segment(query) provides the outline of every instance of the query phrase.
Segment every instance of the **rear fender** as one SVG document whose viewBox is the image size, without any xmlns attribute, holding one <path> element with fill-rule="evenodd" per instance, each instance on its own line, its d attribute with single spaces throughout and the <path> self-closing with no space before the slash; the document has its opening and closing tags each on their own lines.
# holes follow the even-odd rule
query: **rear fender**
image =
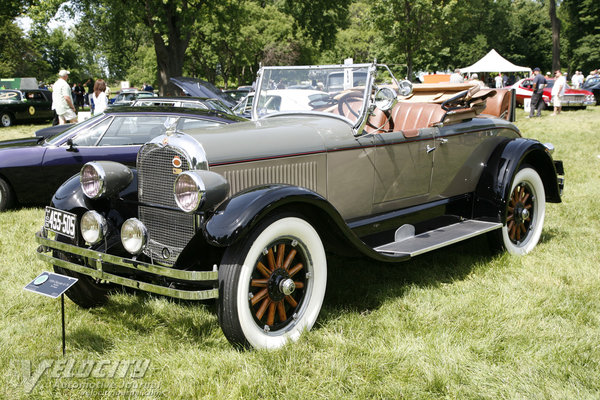
<svg viewBox="0 0 600 400">
<path fill-rule="evenodd" d="M 531 165 L 538 173 L 543 181 L 547 202 L 557 203 L 561 202 L 559 183 L 555 164 L 548 149 L 542 144 L 534 140 L 522 138 L 517 138 L 500 144 L 492 154 L 483 173 L 476 190 L 475 217 L 488 217 L 503 223 L 506 217 L 506 200 L 509 196 L 513 178 L 522 164 Z"/>
</svg>

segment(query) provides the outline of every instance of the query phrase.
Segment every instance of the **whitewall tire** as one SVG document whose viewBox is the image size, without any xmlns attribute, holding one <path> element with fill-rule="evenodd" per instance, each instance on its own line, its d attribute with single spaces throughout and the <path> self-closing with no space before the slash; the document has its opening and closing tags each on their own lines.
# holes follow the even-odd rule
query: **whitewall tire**
<svg viewBox="0 0 600 400">
<path fill-rule="evenodd" d="M 538 243 L 542 232 L 545 213 L 545 193 L 543 183 L 539 175 L 533 168 L 526 166 L 518 171 L 514 177 L 509 196 L 507 200 L 507 219 L 501 231 L 502 241 L 503 246 L 510 254 L 517 255 L 522 255 L 531 251 Z"/>
<path fill-rule="evenodd" d="M 219 271 L 219 301 L 218 310 L 221 327 L 228 340 L 236 346 L 271 349 L 278 348 L 290 341 L 296 341 L 304 331 L 310 330 L 318 317 L 323 301 L 326 289 L 327 273 L 327 262 L 324 248 L 317 232 L 308 222 L 298 217 L 278 215 L 270 218 L 257 226 L 246 239 L 228 248 L 225 253 Z"/>
</svg>

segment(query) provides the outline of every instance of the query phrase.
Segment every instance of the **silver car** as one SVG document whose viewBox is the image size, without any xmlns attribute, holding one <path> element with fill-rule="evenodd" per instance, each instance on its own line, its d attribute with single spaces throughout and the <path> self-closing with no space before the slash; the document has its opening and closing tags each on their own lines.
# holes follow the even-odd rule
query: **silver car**
<svg viewBox="0 0 600 400">
<path fill-rule="evenodd" d="M 396 263 L 478 235 L 489 234 L 495 244 L 513 254 L 522 255 L 534 249 L 542 232 L 546 202 L 561 202 L 563 164 L 551 158 L 553 146 L 524 138 L 510 121 L 515 107 L 510 91 L 477 92 L 478 86 L 453 93 L 430 95 L 396 79 L 384 64 L 348 65 L 288 67 L 264 67 L 259 71 L 251 121 L 208 129 L 168 130 L 140 148 L 135 170 L 117 163 L 101 161 L 85 164 L 79 176 L 64 183 L 47 209 L 44 227 L 37 235 L 39 257 L 53 264 L 56 271 L 80 278 L 67 294 L 77 304 L 88 307 L 104 304 L 110 291 L 123 286 L 191 301 L 217 298 L 219 322 L 226 338 L 236 346 L 273 349 L 295 340 L 316 322 L 324 298 L 328 273 L 326 251 L 366 257 Z M 338 85 L 328 85 L 334 77 Z"/>
</svg>

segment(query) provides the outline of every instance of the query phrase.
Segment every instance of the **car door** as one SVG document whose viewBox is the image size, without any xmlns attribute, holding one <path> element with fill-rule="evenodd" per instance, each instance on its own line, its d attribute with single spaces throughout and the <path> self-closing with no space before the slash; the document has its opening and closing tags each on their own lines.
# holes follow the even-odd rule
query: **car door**
<svg viewBox="0 0 600 400">
<path fill-rule="evenodd" d="M 424 128 L 417 131 L 406 132 L 402 131 L 379 133 L 373 135 L 375 150 L 375 178 L 373 196 L 373 212 L 383 212 L 422 203 L 429 195 L 433 163 L 433 155 L 430 150 L 434 147 L 434 137 L 439 128 Z"/>
</svg>

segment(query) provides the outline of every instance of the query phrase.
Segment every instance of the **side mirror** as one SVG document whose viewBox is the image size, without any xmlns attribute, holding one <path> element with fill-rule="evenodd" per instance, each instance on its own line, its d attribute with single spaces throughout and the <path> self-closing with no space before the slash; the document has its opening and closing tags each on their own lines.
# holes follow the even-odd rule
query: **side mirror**
<svg viewBox="0 0 600 400">
<path fill-rule="evenodd" d="M 383 111 L 387 111 L 393 108 L 397 101 L 397 93 L 392 88 L 384 87 L 377 90 L 375 94 L 375 106 L 379 109 Z"/>
<path fill-rule="evenodd" d="M 67 147 L 66 151 L 71 152 L 77 152 L 79 151 L 74 145 L 72 138 L 69 138 L 66 143 L 68 147 Z"/>
</svg>

